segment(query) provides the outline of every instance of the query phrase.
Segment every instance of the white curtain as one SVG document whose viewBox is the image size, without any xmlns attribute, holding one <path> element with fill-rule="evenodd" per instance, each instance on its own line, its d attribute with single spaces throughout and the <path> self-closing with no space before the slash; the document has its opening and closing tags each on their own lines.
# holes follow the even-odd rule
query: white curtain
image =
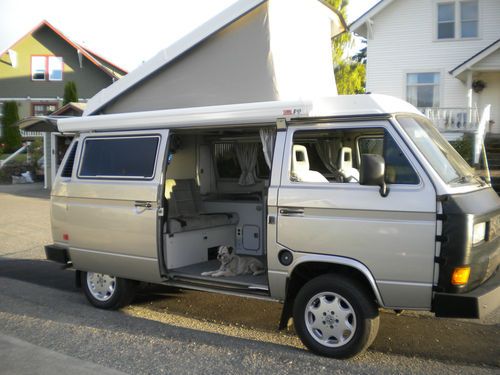
<svg viewBox="0 0 500 375">
<path fill-rule="evenodd" d="M 321 160 L 325 166 L 330 172 L 336 176 L 338 174 L 338 170 L 337 166 L 339 153 L 342 146 L 342 143 L 340 139 L 333 139 L 329 140 L 321 140 L 316 143 L 316 149 L 319 156 Z"/>
<path fill-rule="evenodd" d="M 264 156 L 269 169 L 271 169 L 272 162 L 275 142 L 276 136 L 276 131 L 271 128 L 260 129 L 260 136 L 262 144 Z"/>
<path fill-rule="evenodd" d="M 239 185 L 245 186 L 252 185 L 256 184 L 255 173 L 255 167 L 257 162 L 257 158 L 258 144 L 254 143 L 240 143 L 235 145 L 236 155 L 242 172 L 239 179 Z"/>
</svg>

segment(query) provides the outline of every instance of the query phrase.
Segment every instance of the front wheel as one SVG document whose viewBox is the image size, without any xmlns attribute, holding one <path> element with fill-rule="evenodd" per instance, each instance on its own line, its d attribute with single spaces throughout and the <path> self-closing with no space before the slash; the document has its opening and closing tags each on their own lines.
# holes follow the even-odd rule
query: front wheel
<svg viewBox="0 0 500 375">
<path fill-rule="evenodd" d="M 130 280 L 119 278 L 105 274 L 90 272 L 81 272 L 81 283 L 85 296 L 90 303 L 96 307 L 100 308 L 113 310 L 128 305 L 132 300 L 135 294 L 136 287 L 136 283 Z"/>
<path fill-rule="evenodd" d="M 343 277 L 335 275 L 324 275 L 315 278 L 305 284 L 300 290 L 295 299 L 293 315 L 296 331 L 304 345 L 312 351 L 320 355 L 336 358 L 348 358 L 358 355 L 369 347 L 377 335 L 379 324 L 379 315 L 377 306 L 368 296 L 361 284 Z"/>
</svg>

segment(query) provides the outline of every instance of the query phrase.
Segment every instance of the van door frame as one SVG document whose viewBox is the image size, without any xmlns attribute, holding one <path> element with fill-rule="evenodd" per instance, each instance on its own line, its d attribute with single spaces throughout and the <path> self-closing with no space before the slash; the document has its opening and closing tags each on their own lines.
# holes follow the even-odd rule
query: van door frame
<svg viewBox="0 0 500 375">
<path fill-rule="evenodd" d="M 166 156 L 166 149 L 169 138 L 169 129 L 156 129 L 150 130 L 81 133 L 76 155 L 72 181 L 65 183 L 68 194 L 68 206 L 70 210 L 73 197 L 80 201 L 92 192 L 92 184 L 97 188 L 114 185 L 109 181 L 117 180 L 117 186 L 130 184 L 135 185 L 142 183 L 156 186 L 156 194 L 144 204 L 152 203 L 152 210 L 149 206 L 145 210 L 152 211 L 147 216 L 155 219 L 154 230 L 156 235 L 151 239 L 154 243 L 150 256 L 143 256 L 143 254 L 130 254 L 126 251 L 121 253 L 116 250 L 97 249 L 75 246 L 69 248 L 71 259 L 75 258 L 75 268 L 85 271 L 91 271 L 109 274 L 124 278 L 152 282 L 162 282 L 161 270 L 159 266 L 158 252 L 161 246 L 158 238 L 161 234 L 161 219 L 160 214 L 163 209 L 163 202 L 161 198 L 164 177 L 163 173 Z M 158 136 L 159 140 L 155 163 L 154 175 L 152 179 L 143 180 L 134 178 L 115 178 L 111 177 L 105 178 L 79 177 L 85 144 L 85 140 L 95 138 L 143 137 Z M 137 205 L 144 201 L 139 197 L 131 199 L 136 201 L 136 210 L 140 210 Z M 112 267 L 105 267 L 110 262 L 115 265 Z M 89 195 L 91 199 L 96 198 Z M 93 204 L 88 200 L 88 204 Z"/>
<path fill-rule="evenodd" d="M 282 204 L 281 200 L 285 190 L 291 186 L 288 181 L 290 155 L 287 153 L 291 137 L 297 131 L 303 130 L 336 129 L 358 127 L 358 128 L 371 127 L 383 128 L 387 130 L 420 177 L 421 181 L 421 187 L 416 186 L 394 185 L 391 193 L 425 189 L 429 195 L 433 192 L 433 199 L 427 202 L 429 214 L 425 214 L 428 224 L 434 223 L 434 229 L 436 224 L 434 219 L 430 219 L 431 215 L 435 217 L 436 208 L 435 201 L 436 191 L 432 181 L 418 159 L 413 153 L 410 147 L 401 136 L 390 118 L 381 119 L 375 118 L 357 119 L 353 118 L 347 119 L 323 118 L 318 121 L 311 119 L 303 121 L 293 121 L 288 128 L 286 139 L 281 146 L 283 153 L 281 171 L 281 177 L 278 207 Z M 291 268 L 285 267 L 273 259 L 270 259 L 270 271 L 274 276 L 270 287 L 274 295 L 283 297 L 279 291 L 286 282 L 283 278 L 286 274 L 288 278 L 292 272 L 292 268 L 302 262 L 300 258 L 311 258 L 312 253 L 301 253 L 301 249 L 290 249 L 294 252 L 295 260 Z M 411 303 L 400 305 L 397 301 L 400 293 L 394 289 L 392 280 L 377 280 L 378 287 L 387 299 L 387 306 L 410 307 Z M 425 282 L 427 291 L 420 293 L 420 299 L 413 308 L 423 308 L 429 306 L 433 280 L 430 276 Z M 434 269 L 435 229 L 433 235 L 427 239 L 429 243 L 429 252 L 428 263 L 431 269 L 426 272 L 430 274 Z M 277 251 L 285 247 L 279 243 L 279 237 L 277 233 L 275 245 L 268 244 L 268 249 L 273 248 Z M 411 282 L 403 283 L 407 289 L 420 289 L 420 285 Z M 275 230 L 279 233 L 279 213 L 275 208 L 276 226 Z M 363 191 L 376 190 L 376 188 L 356 186 L 357 191 Z M 335 187 L 345 190 L 346 186 L 338 185 Z M 320 186 L 314 183 L 310 185 L 314 190 L 314 185 Z M 295 196 L 299 197 L 296 193 L 300 192 L 296 190 Z M 287 204 L 291 204 L 290 197 Z"/>
</svg>

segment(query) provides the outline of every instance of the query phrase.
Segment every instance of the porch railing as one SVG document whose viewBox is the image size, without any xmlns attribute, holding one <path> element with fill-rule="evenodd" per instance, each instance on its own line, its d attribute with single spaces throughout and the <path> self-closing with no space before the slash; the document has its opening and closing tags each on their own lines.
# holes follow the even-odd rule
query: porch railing
<svg viewBox="0 0 500 375">
<path fill-rule="evenodd" d="M 21 136 L 24 138 L 39 137 L 43 137 L 43 132 L 28 131 L 20 130 Z"/>
<path fill-rule="evenodd" d="M 480 121 L 478 109 L 476 108 L 436 108 L 421 108 L 422 112 L 435 124 L 439 131 L 444 132 L 475 132 L 477 129 Z"/>
</svg>

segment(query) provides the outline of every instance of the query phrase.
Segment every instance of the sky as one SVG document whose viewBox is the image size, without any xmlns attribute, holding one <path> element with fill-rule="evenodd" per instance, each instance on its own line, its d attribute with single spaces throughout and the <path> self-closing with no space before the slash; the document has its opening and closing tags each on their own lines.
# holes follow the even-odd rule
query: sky
<svg viewBox="0 0 500 375">
<path fill-rule="evenodd" d="M 236 0 L 89 0 L 82 1 L 67 0 L 0 0 L 0 51 L 5 50 L 44 19 L 49 22 L 72 40 L 85 46 L 126 70 L 130 71 L 153 56 L 160 50 L 165 48 L 235 2 Z M 347 23 L 349 24 L 380 0 L 349 0 Z"/>
</svg>

